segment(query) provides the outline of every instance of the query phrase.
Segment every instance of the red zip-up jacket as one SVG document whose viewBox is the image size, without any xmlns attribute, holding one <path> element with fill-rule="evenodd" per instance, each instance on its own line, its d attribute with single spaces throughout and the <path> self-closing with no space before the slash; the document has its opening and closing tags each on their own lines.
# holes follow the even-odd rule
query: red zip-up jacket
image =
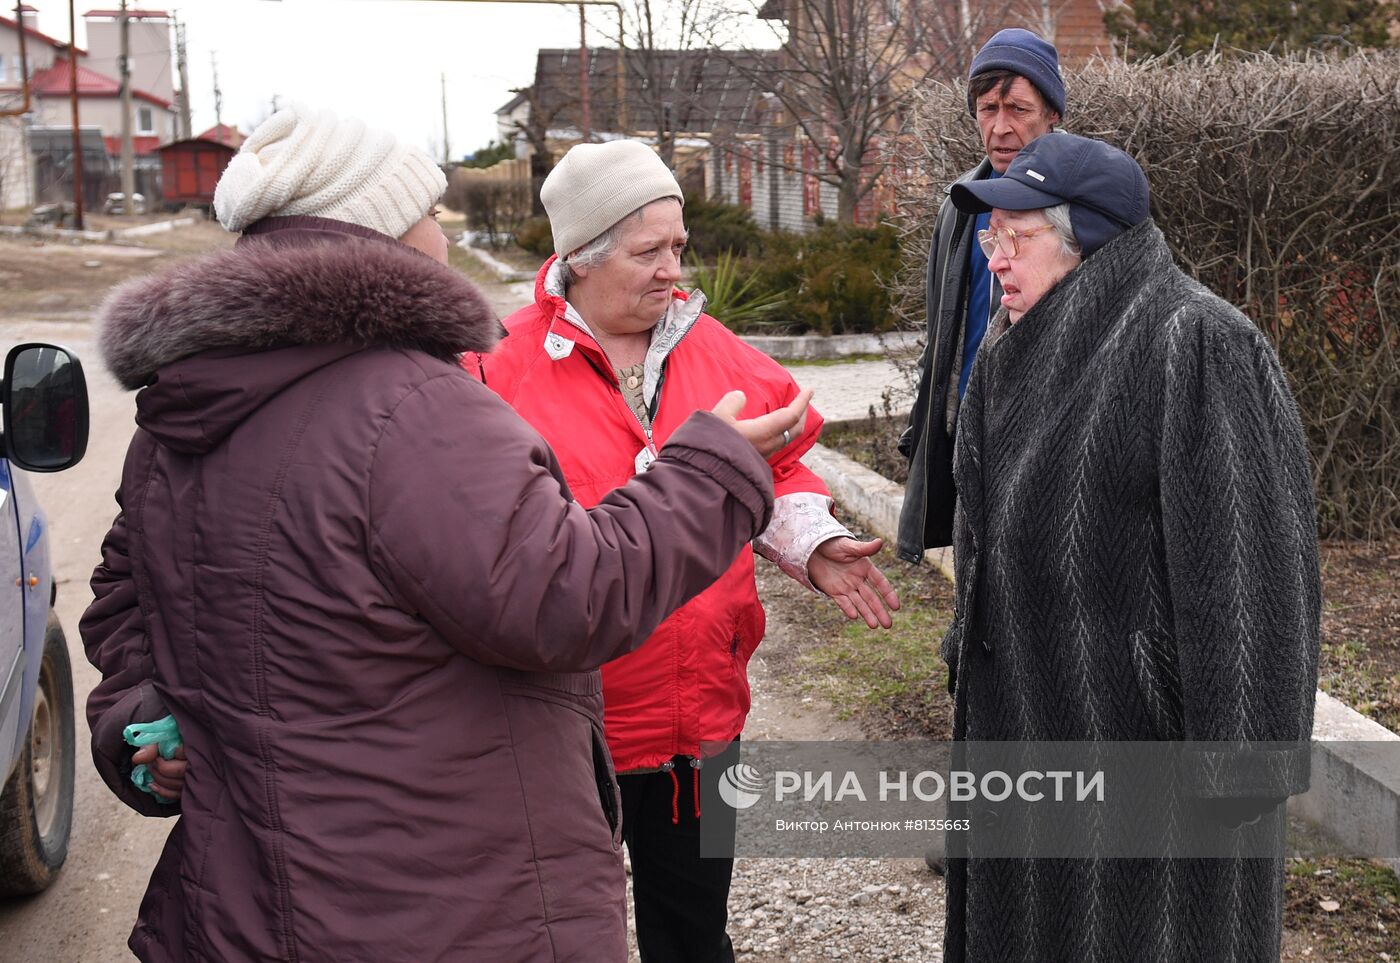
<svg viewBox="0 0 1400 963">
<path fill-rule="evenodd" d="M 714 584 L 667 619 L 638 650 L 603 666 L 605 732 L 618 772 L 657 768 L 676 755 L 703 757 L 702 743 L 729 742 L 741 733 L 751 702 L 746 666 L 764 633 L 764 613 L 756 593 L 752 547 L 748 547 Z M 467 355 L 462 362 L 543 435 L 557 456 L 573 496 L 587 508 L 636 475 L 638 454 L 649 444 L 646 432 L 622 395 L 612 366 L 594 339 L 565 317 L 565 299 L 546 291 L 545 280 L 555 259 L 551 257 L 536 276 L 535 301 L 504 320 L 508 334 L 489 355 Z M 752 418 L 790 403 L 800 389 L 783 367 L 742 341 L 711 316 L 702 313 L 667 354 L 652 422 L 651 446 L 658 449 L 691 412 L 710 409 L 729 389 L 742 389 L 748 401 L 741 417 Z M 801 492 L 828 494 L 823 482 L 799 460 L 817 440 L 823 419 L 811 408 L 801 435 L 772 457 L 775 497 Z"/>
</svg>

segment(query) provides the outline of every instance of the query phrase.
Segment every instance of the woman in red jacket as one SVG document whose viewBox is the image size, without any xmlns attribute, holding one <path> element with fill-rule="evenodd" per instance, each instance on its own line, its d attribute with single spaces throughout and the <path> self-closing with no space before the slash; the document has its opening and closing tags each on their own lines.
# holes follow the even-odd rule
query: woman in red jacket
<svg viewBox="0 0 1400 963">
<path fill-rule="evenodd" d="M 550 174 L 541 191 L 558 253 L 539 270 L 534 303 L 505 319 L 508 334 L 492 353 L 463 361 L 552 444 L 573 495 L 587 507 L 649 467 L 660 446 L 691 412 L 709 407 L 731 386 L 744 388 L 749 417 L 786 406 L 800 391 L 786 371 L 704 313 L 704 296 L 675 290 L 686 240 L 681 191 L 672 173 L 650 148 L 636 141 L 574 146 Z M 642 648 L 603 667 L 606 738 L 622 782 L 624 836 L 631 855 L 639 950 L 644 961 L 728 961 L 734 954 L 725 930 L 732 859 L 699 859 L 699 770 L 705 756 L 740 736 L 750 703 L 746 664 L 764 634 L 764 614 L 756 594 L 753 554 L 746 548 L 723 576 L 659 627 Z M 898 601 L 887 580 L 869 560 L 881 542 L 859 542 L 831 515 L 832 500 L 821 481 L 799 461 L 820 434 L 821 418 L 810 409 L 804 430 L 770 459 L 776 497 L 774 518 L 752 547 L 798 580 L 830 596 L 848 617 L 887 628 Z"/>
</svg>

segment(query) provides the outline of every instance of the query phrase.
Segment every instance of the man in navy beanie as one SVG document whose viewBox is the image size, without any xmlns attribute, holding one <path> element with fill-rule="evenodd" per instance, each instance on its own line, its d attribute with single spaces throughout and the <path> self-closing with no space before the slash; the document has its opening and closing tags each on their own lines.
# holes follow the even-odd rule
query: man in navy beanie
<svg viewBox="0 0 1400 963">
<path fill-rule="evenodd" d="M 920 360 L 920 380 L 909 426 L 899 441 L 900 450 L 911 462 L 899 527 L 898 555 L 907 561 L 918 562 L 926 549 L 951 545 L 955 495 L 952 471 L 953 443 L 958 408 L 989 319 L 998 307 L 1002 291 L 975 239 L 977 230 L 986 229 L 990 214 L 972 215 L 961 212 L 945 197 L 935 223 L 926 276 L 927 333 L 925 350 Z M 1059 124 L 1065 108 L 1065 94 L 1056 48 L 1027 29 L 1011 28 L 999 31 L 975 54 L 969 73 L 968 106 L 980 130 L 987 158 L 958 179 L 959 184 L 1001 177 L 1022 147 Z"/>
</svg>

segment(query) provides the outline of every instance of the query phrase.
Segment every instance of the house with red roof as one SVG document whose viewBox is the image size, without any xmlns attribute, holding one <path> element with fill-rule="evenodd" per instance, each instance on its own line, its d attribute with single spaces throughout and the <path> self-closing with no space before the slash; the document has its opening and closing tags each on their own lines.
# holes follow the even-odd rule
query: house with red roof
<svg viewBox="0 0 1400 963">
<path fill-rule="evenodd" d="M 20 101 L 19 35 L 24 32 L 30 82 L 30 111 L 21 119 L 0 117 L 0 207 L 13 207 L 71 198 L 72 114 L 70 100 L 73 83 L 68 42 L 38 30 L 33 8 L 21 7 L 23 23 L 0 15 L 0 106 Z M 77 49 L 76 80 L 80 127 L 83 131 L 85 196 L 87 203 L 97 205 L 108 192 L 119 190 L 122 123 L 119 75 L 120 10 L 96 9 L 84 13 L 87 47 Z M 138 192 L 150 197 L 159 197 L 160 160 L 156 148 L 175 139 L 178 118 L 171 67 L 171 17 L 162 10 L 129 10 L 129 42 L 132 83 L 132 129 Z M 22 178 L 6 168 L 14 168 L 21 159 L 27 169 Z M 94 156 L 95 136 L 105 148 L 105 156 Z"/>
<path fill-rule="evenodd" d="M 237 150 L 247 138 L 237 127 L 224 124 L 219 124 L 197 135 L 196 140 L 214 142 Z"/>
</svg>

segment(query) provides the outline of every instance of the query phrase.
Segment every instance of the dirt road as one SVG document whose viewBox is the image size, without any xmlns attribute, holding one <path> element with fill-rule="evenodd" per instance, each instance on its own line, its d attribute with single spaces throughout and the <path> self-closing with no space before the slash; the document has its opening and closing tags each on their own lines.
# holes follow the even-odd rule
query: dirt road
<svg viewBox="0 0 1400 963">
<path fill-rule="evenodd" d="M 0 319 L 0 347 L 28 340 L 48 340 L 73 348 L 84 363 L 91 399 L 91 432 L 87 455 L 77 468 L 55 475 L 29 476 L 50 520 L 55 579 L 58 583 L 57 610 L 68 639 L 73 664 L 77 706 L 77 782 L 74 825 L 68 861 L 51 890 L 32 900 L 0 903 L 0 960 L 93 963 L 130 959 L 125 943 L 149 874 L 172 822 L 142 818 L 118 803 L 99 780 L 88 756 L 88 731 L 80 709 L 98 676 L 84 657 L 77 629 L 79 617 L 91 598 L 87 582 L 116 509 L 114 497 L 127 444 L 134 427 L 133 397 L 119 389 L 97 362 L 91 324 L 83 321 L 52 322 Z"/>
</svg>

